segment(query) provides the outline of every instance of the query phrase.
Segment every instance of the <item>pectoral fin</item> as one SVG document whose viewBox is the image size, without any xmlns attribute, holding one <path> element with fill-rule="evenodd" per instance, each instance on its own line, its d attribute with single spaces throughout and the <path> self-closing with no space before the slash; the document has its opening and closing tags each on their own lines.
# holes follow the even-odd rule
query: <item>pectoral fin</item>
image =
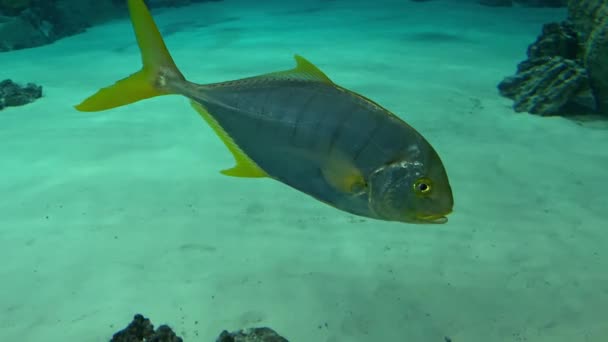
<svg viewBox="0 0 608 342">
<path fill-rule="evenodd" d="M 252 178 L 269 177 L 254 161 L 250 159 L 234 141 L 215 119 L 202 105 L 195 101 L 191 101 L 191 105 L 210 126 L 219 137 L 232 154 L 235 160 L 236 164 L 233 168 L 222 170 L 221 173 L 228 176 L 239 177 Z"/>
<path fill-rule="evenodd" d="M 367 183 L 361 171 L 355 166 L 353 162 L 341 153 L 336 152 L 331 154 L 323 163 L 321 169 L 323 175 L 328 184 L 341 192 L 354 195 L 358 195 L 367 192 Z"/>
</svg>

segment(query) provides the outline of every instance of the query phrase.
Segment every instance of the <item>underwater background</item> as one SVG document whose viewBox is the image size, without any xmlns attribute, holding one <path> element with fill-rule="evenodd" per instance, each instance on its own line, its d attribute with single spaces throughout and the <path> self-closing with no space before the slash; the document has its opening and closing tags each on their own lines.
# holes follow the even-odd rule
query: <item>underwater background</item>
<svg viewBox="0 0 608 342">
<path fill-rule="evenodd" d="M 221 331 L 268 326 L 289 341 L 320 342 L 430 341 L 475 342 L 502 341 L 601 342 L 608 341 L 608 181 L 608 134 L 605 78 L 606 1 L 421 1 L 387 0 L 370 1 L 322 0 L 296 1 L 150 1 L 151 11 L 177 64 L 188 78 L 199 83 L 221 82 L 294 67 L 293 54 L 305 56 L 339 84 L 378 102 L 420 131 L 437 150 L 447 169 L 454 195 L 454 211 L 445 225 L 424 225 L 377 221 L 341 212 L 270 179 L 241 179 L 222 176 L 218 171 L 234 164 L 232 157 L 215 134 L 180 96 L 159 97 L 105 112 L 83 114 L 72 107 L 93 92 L 139 69 L 140 57 L 124 3 L 117 1 L 71 8 L 72 1 L 0 1 L 0 82 L 0 98 L 0 341 L 107 341 L 139 312 L 156 324 L 167 324 L 185 341 L 215 341 Z M 537 40 L 543 31 L 548 40 Z"/>
</svg>

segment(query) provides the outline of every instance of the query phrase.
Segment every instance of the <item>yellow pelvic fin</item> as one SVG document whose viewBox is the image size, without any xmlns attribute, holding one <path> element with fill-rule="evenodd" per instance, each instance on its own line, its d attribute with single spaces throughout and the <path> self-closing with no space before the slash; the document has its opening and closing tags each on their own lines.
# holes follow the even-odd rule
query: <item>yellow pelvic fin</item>
<svg viewBox="0 0 608 342">
<path fill-rule="evenodd" d="M 332 186 L 341 192 L 356 195 L 358 195 L 367 191 L 367 183 L 362 173 L 347 156 L 337 151 L 330 154 L 322 165 L 321 171 L 326 181 Z"/>
<path fill-rule="evenodd" d="M 228 176 L 239 177 L 253 178 L 268 177 L 268 175 L 252 160 L 247 156 L 221 126 L 213 116 L 199 103 L 195 101 L 191 101 L 191 105 L 210 126 L 219 137 L 232 154 L 237 164 L 232 168 L 220 171 L 223 174 Z"/>
<path fill-rule="evenodd" d="M 292 80 L 293 79 L 320 82 L 330 84 L 334 83 L 318 68 L 310 62 L 304 58 L 296 54 L 294 57 L 296 61 L 296 67 L 292 69 L 284 71 L 275 72 L 263 75 L 258 77 L 268 78 Z"/>
<path fill-rule="evenodd" d="M 168 83 L 172 80 L 185 80 L 176 66 L 149 11 L 142 0 L 128 0 L 128 6 L 133 27 L 141 54 L 143 67 L 137 72 L 121 80 L 110 86 L 100 90 L 75 107 L 78 111 L 100 111 L 125 105 L 148 98 L 173 93 Z"/>
</svg>

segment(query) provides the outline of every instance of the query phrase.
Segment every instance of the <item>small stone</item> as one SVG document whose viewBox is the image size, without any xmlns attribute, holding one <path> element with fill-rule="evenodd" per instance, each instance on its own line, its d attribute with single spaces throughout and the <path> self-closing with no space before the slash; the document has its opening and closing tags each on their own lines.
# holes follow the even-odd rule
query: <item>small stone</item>
<svg viewBox="0 0 608 342">
<path fill-rule="evenodd" d="M 42 87 L 32 83 L 29 83 L 23 87 L 15 83 L 11 79 L 0 81 L 0 110 L 9 106 L 21 106 L 32 102 L 41 97 L 42 97 Z"/>
<path fill-rule="evenodd" d="M 259 328 L 253 328 L 241 330 L 235 332 L 229 333 L 227 331 L 223 331 L 215 342 L 288 342 L 288 340 L 284 338 L 277 333 L 273 330 L 264 326 Z"/>
</svg>

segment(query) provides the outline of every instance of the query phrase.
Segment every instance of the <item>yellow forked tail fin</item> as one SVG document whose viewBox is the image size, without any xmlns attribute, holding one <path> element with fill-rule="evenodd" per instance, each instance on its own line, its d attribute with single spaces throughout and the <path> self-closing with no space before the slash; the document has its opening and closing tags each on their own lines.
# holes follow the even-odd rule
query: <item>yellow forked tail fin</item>
<svg viewBox="0 0 608 342">
<path fill-rule="evenodd" d="M 139 71 L 123 79 L 108 87 L 102 89 L 79 104 L 75 106 L 76 110 L 89 112 L 100 111 L 125 105 L 148 98 L 172 93 L 168 82 L 175 80 L 184 80 L 183 76 L 176 66 L 148 9 L 142 0 L 127 0 L 132 23 L 141 54 L 143 66 Z"/>
</svg>

